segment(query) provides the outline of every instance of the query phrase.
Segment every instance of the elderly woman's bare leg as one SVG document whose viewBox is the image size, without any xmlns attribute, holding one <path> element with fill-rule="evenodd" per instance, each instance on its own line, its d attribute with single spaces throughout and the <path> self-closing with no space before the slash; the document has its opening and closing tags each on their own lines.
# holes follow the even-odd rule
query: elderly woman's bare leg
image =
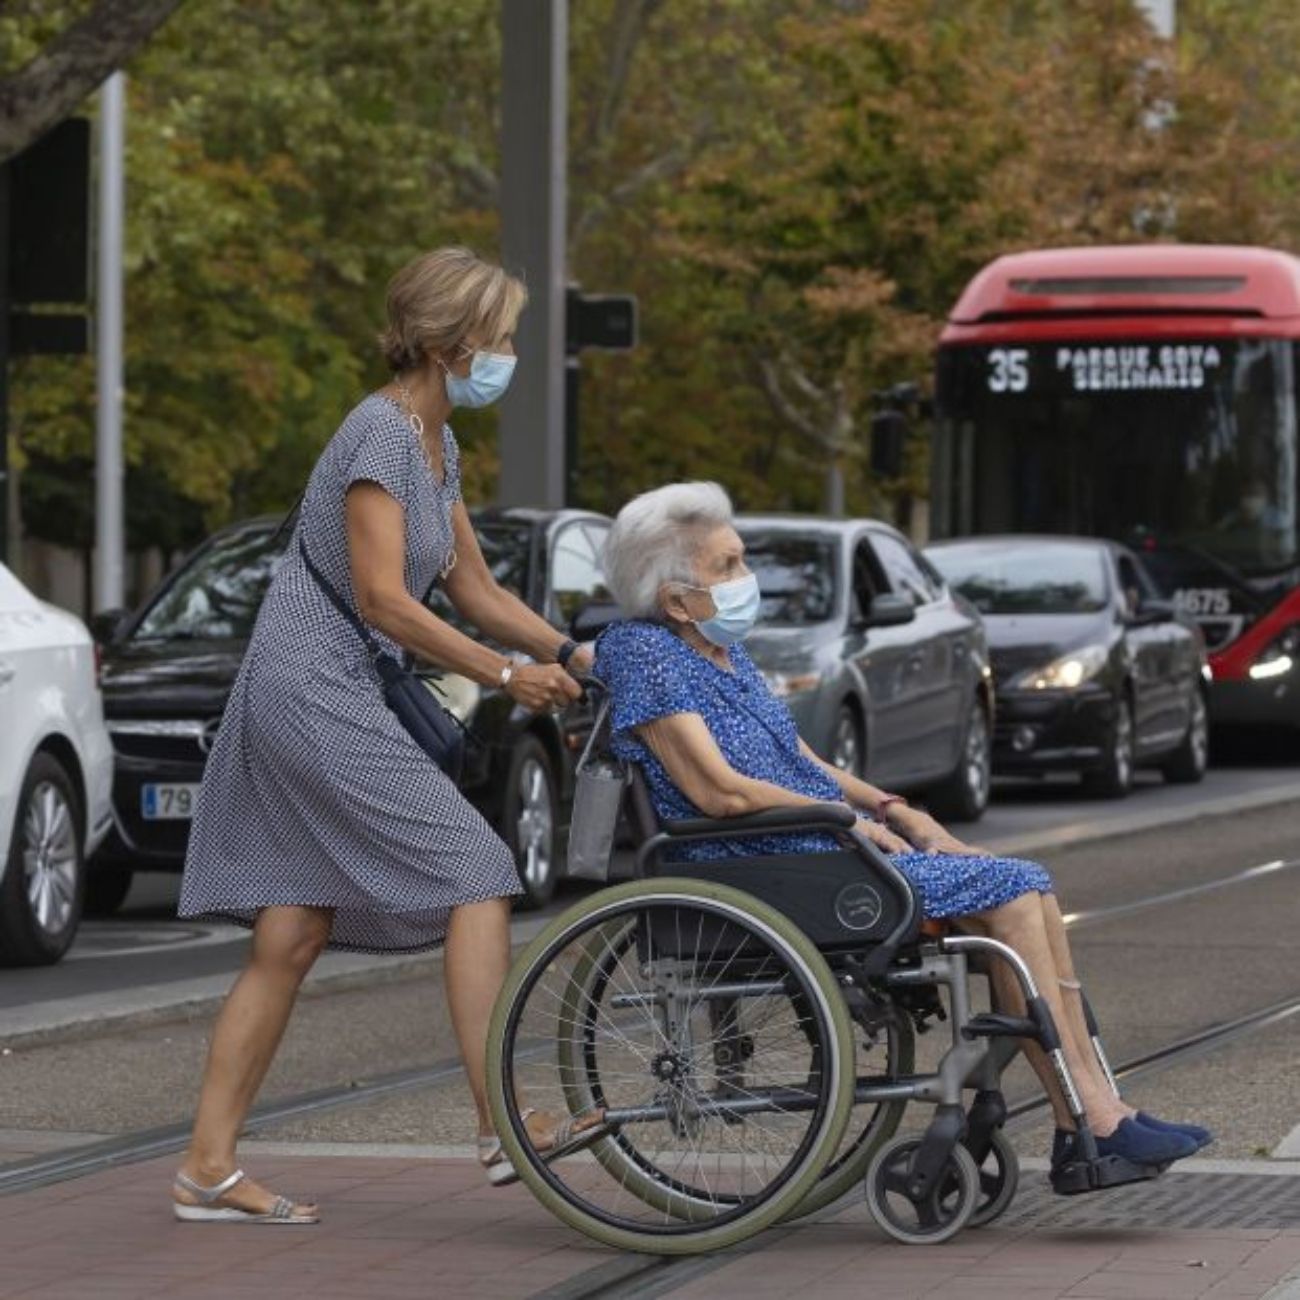
<svg viewBox="0 0 1300 1300">
<path fill-rule="evenodd" d="M 986 925 L 991 935 L 1012 947 L 1027 964 L 1057 1026 L 1065 1059 L 1074 1080 L 1090 1125 L 1099 1138 L 1108 1136 L 1129 1113 L 1121 1104 L 1107 1085 L 1099 1081 L 1091 1049 L 1081 1050 L 1069 1023 L 1068 1014 L 1062 995 L 1055 958 L 1048 936 L 1040 894 L 1032 893 L 1022 895 L 1001 906 L 979 914 L 977 918 Z M 1068 1127 L 1060 1120 L 1065 1112 L 1054 1079 L 1048 1089 L 1060 1127 Z M 1031 1053 L 1030 1062 L 1043 1078 L 1041 1067 L 1051 1068 L 1045 1058 L 1038 1062 Z M 1017 987 L 1014 1006 L 1024 1006 Z"/>
</svg>

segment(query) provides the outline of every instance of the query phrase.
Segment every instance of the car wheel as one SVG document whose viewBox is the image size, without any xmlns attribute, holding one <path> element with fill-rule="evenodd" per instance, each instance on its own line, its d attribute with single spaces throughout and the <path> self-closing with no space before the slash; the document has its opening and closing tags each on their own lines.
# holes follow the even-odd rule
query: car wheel
<svg viewBox="0 0 1300 1300">
<path fill-rule="evenodd" d="M 1204 694 L 1200 688 L 1194 688 L 1188 727 L 1178 747 L 1162 767 L 1163 775 L 1167 781 L 1175 783 L 1196 783 L 1202 780 L 1208 767 L 1209 739 L 1208 711 Z"/>
<path fill-rule="evenodd" d="M 837 767 L 860 779 L 863 775 L 865 760 L 865 739 L 863 725 L 857 711 L 851 704 L 843 703 L 838 709 L 832 735 L 829 760 Z"/>
<path fill-rule="evenodd" d="M 518 900 L 521 907 L 534 908 L 544 905 L 554 894 L 559 874 L 555 827 L 557 822 L 558 800 L 551 762 L 542 743 L 535 736 L 525 735 L 515 746 L 508 771 L 503 830 L 514 857 L 524 895 Z"/>
<path fill-rule="evenodd" d="M 983 814 L 989 801 L 992 764 L 992 737 L 987 714 L 982 701 L 977 698 L 972 705 L 966 726 L 958 765 L 947 779 L 927 792 L 927 800 L 935 815 L 945 820 L 960 821 L 977 821 Z"/>
<path fill-rule="evenodd" d="M 130 891 L 135 873 L 131 869 L 108 868 L 98 868 L 90 870 L 86 880 L 84 902 L 84 914 L 90 916 L 109 916 L 116 912 L 125 900 Z"/>
<path fill-rule="evenodd" d="M 80 807 L 73 784 L 63 766 L 49 754 L 39 753 L 33 759 L 20 790 L 6 869 L 0 888 L 0 962 L 12 966 L 42 965 L 57 962 L 71 945 L 81 917 L 85 878 Z"/>
<path fill-rule="evenodd" d="M 1131 700 L 1125 695 L 1117 704 L 1114 722 L 1107 740 L 1103 759 L 1098 767 L 1084 774 L 1084 788 L 1094 796 L 1102 798 L 1122 798 L 1129 793 L 1133 780 L 1135 747 L 1133 709 Z"/>
</svg>

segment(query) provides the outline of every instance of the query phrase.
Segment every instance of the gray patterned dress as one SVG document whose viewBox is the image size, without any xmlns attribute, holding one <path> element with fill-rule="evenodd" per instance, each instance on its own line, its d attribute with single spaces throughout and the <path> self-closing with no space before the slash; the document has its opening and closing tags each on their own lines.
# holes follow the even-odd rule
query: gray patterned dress
<svg viewBox="0 0 1300 1300">
<path fill-rule="evenodd" d="M 403 505 L 406 525 L 406 587 L 418 599 L 445 565 L 453 547 L 452 505 L 460 499 L 459 454 L 450 428 L 443 430 L 444 477 L 438 482 L 411 427 L 393 401 L 371 394 L 351 412 L 322 454 L 310 478 L 294 538 L 268 591 L 207 764 L 186 860 L 178 915 L 222 918 L 250 926 L 261 908 L 272 905 L 314 905 L 336 909 L 330 947 L 373 952 L 408 952 L 436 946 L 445 936 L 450 910 L 460 904 L 519 893 L 516 868 L 507 846 L 406 732 L 388 708 L 360 639 L 313 582 L 298 551 L 300 534 L 315 564 L 353 606 L 343 504 L 348 487 L 359 480 L 377 483 Z M 377 634 L 384 647 L 400 655 L 399 647 Z"/>
</svg>

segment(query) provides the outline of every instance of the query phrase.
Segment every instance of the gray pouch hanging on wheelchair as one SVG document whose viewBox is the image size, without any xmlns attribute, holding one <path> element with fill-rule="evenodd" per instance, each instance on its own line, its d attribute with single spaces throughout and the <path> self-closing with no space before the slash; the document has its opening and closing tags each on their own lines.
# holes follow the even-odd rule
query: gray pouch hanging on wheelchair
<svg viewBox="0 0 1300 1300">
<path fill-rule="evenodd" d="M 627 766 L 609 751 L 611 699 L 606 695 L 598 710 L 592 730 L 575 770 L 575 790 L 568 850 L 568 874 L 573 877 L 605 883 L 608 879 L 621 807 L 629 776 Z"/>
</svg>

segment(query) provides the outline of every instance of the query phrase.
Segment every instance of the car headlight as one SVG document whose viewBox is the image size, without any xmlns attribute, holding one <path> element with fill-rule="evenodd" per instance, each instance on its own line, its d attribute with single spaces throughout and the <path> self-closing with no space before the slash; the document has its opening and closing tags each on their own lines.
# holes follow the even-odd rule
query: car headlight
<svg viewBox="0 0 1300 1300">
<path fill-rule="evenodd" d="M 1300 657 L 1300 627 L 1292 626 L 1270 643 L 1248 670 L 1249 679 L 1257 681 L 1275 679 L 1292 671 Z"/>
<path fill-rule="evenodd" d="M 1072 690 L 1093 678 L 1106 664 L 1109 649 L 1103 645 L 1090 645 L 1068 652 L 1042 667 L 1026 671 L 1017 675 L 1010 684 L 1017 689 L 1040 690 Z"/>
<path fill-rule="evenodd" d="M 813 690 L 820 684 L 821 674 L 814 672 L 795 674 L 765 670 L 762 675 L 773 694 L 780 698 L 787 698 Z"/>
<path fill-rule="evenodd" d="M 482 695 L 482 689 L 478 684 L 469 679 L 453 673 L 420 678 L 443 707 L 462 723 L 466 723 L 477 707 Z"/>
</svg>

